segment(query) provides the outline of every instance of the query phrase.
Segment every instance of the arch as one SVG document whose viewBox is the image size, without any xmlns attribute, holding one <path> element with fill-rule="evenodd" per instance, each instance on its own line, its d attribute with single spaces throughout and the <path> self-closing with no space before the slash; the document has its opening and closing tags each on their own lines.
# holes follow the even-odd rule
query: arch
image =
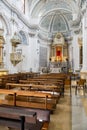
<svg viewBox="0 0 87 130">
<path fill-rule="evenodd" d="M 0 12 L 0 16 L 4 23 L 5 23 L 6 27 L 6 32 L 7 30 L 6 34 L 9 34 L 7 35 L 11 34 L 11 28 L 9 22 L 10 24 L 10 22 L 7 17 L 6 17 L 4 13 Z"/>
<path fill-rule="evenodd" d="M 32 10 L 31 8 L 31 13 L 29 14 L 33 15 L 35 13 L 37 16 L 38 14 L 38 12 L 41 12 L 42 14 L 42 15 L 48 12 L 49 12 L 55 8 L 56 9 L 60 9 L 67 10 L 72 12 L 75 11 L 75 13 L 78 9 L 76 3 L 75 5 L 75 1 L 67 2 L 69 1 L 58 0 L 60 1 L 55 0 L 55 1 L 56 2 L 52 1 L 47 2 L 49 1 L 40 0 L 42 1 L 38 0 L 33 4 Z M 43 6 L 42 7 L 38 5 L 40 5 L 40 3 L 44 3 L 42 4 Z M 37 11 L 35 11 L 38 6 L 39 11 Z M 49 9 L 48 7 L 49 5 L 50 7 Z M 58 7 L 57 5 L 58 3 Z M 51 6 L 52 6 L 52 7 L 51 8 Z M 55 7 L 54 8 L 54 6 L 55 6 Z M 47 8 L 47 11 L 46 9 Z"/>
</svg>

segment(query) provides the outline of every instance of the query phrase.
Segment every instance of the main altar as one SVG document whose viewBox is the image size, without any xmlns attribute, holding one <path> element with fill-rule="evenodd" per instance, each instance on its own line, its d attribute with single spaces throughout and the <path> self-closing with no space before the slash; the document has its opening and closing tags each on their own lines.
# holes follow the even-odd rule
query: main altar
<svg viewBox="0 0 87 130">
<path fill-rule="evenodd" d="M 66 59 L 68 59 L 68 45 L 65 41 L 65 39 L 62 33 L 57 33 L 54 37 L 53 41 L 50 47 L 50 69 L 52 73 L 56 73 L 54 72 L 58 73 L 62 71 L 62 68 L 66 68 L 65 69 L 67 68 L 67 63 Z"/>
</svg>

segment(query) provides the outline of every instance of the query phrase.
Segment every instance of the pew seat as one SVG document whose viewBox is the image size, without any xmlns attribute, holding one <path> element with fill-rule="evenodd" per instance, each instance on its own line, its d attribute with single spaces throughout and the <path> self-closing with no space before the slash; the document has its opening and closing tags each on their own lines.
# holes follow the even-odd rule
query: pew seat
<svg viewBox="0 0 87 130">
<path fill-rule="evenodd" d="M 16 111 L 21 111 L 25 112 L 27 111 L 28 113 L 29 111 L 31 115 L 32 115 L 31 117 L 30 115 L 31 120 L 27 120 L 31 122 L 32 123 L 27 123 L 25 124 L 26 130 L 28 129 L 28 130 L 30 129 L 31 130 L 35 129 L 33 130 L 48 130 L 48 128 L 50 121 L 50 111 L 46 110 L 36 109 L 28 109 L 30 108 L 26 109 L 28 108 L 15 107 L 11 106 L 13 107 L 6 105 L 0 105 L 0 111 L 1 109 L 0 114 L 1 114 L 0 117 L 0 125 L 6 124 L 4 125 L 7 126 L 11 128 L 15 128 L 19 129 L 20 128 L 20 124 L 19 123 L 16 119 L 14 123 L 14 120 L 12 120 L 13 116 L 8 115 L 10 114 L 10 113 L 14 115 L 15 113 L 16 114 L 15 110 Z M 1 116 L 2 116 L 6 118 L 6 116 L 10 118 L 9 119 L 3 120 L 2 120 Z M 4 110 L 4 113 L 5 111 L 4 115 L 2 114 Z M 12 110 L 12 109 L 14 110 L 14 114 Z M 33 120 L 32 121 L 32 117 L 33 115 L 33 119 L 34 118 Z M 34 119 L 36 119 L 38 120 L 36 121 L 37 120 L 34 121 Z M 34 116 L 36 116 L 35 118 L 34 117 Z M 15 116 L 13 117 L 15 118 Z M 18 115 L 17 116 L 18 118 Z"/>
<path fill-rule="evenodd" d="M 51 94 L 47 93 L 36 92 L 30 91 L 15 90 L 12 90 L 0 89 L 0 94 L 12 95 L 13 97 L 13 99 L 12 100 L 8 100 L 4 99 L 0 100 L 1 105 L 2 104 L 6 104 L 9 105 L 18 106 L 32 108 L 46 109 L 50 110 L 54 110 L 56 107 L 56 102 L 55 104 L 53 103 L 54 104 L 47 102 L 51 100 L 53 96 Z M 40 98 L 45 100 L 44 101 L 43 103 L 38 101 L 38 102 L 34 100 L 33 102 L 31 101 L 30 103 L 29 98 L 38 98 L 36 99 Z M 27 97 L 28 100 L 24 102 L 25 101 L 20 100 L 22 101 L 16 100 L 17 95 L 18 96 Z"/>
<path fill-rule="evenodd" d="M 48 110 L 53 111 L 56 109 L 56 106 L 51 104 L 46 104 L 46 105 L 43 103 L 30 102 L 16 101 L 16 106 L 18 106 L 26 108 L 30 108 L 34 109 L 32 108 L 44 109 Z M 14 106 L 14 102 L 11 100 L 0 100 L 0 104 L 2 104 Z"/>
</svg>

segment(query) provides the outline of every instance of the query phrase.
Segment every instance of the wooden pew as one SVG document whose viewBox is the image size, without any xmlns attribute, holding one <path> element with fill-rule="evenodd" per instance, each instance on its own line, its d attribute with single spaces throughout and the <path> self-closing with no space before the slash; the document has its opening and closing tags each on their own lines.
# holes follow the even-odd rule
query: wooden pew
<svg viewBox="0 0 87 130">
<path fill-rule="evenodd" d="M 39 83 L 37 84 L 42 84 L 42 82 L 45 84 L 47 84 L 47 82 L 50 83 L 55 84 L 56 82 L 56 84 L 61 86 L 61 95 L 64 96 L 64 89 L 65 79 L 67 79 L 67 77 L 71 76 L 71 74 L 69 75 L 70 74 L 67 75 L 62 73 L 60 74 L 53 73 L 55 74 L 44 74 L 37 77 L 30 79 L 26 79 L 29 80 L 30 83 L 37 83 L 35 84 Z M 22 81 L 21 83 L 23 83 Z M 43 81 L 41 81 L 41 80 L 42 80 Z M 19 82 L 20 82 L 20 81 L 19 80 Z"/>
<path fill-rule="evenodd" d="M 22 84 L 30 84 L 41 85 L 45 85 L 49 86 L 47 85 L 52 86 L 53 85 L 57 86 L 58 90 L 57 88 L 57 92 L 59 92 L 61 96 L 62 94 L 64 97 L 64 80 L 55 80 L 57 81 L 53 80 L 44 80 L 44 82 L 42 78 L 42 80 L 37 79 L 39 80 L 35 80 L 33 79 L 31 80 L 20 80 L 18 81 Z"/>
<path fill-rule="evenodd" d="M 13 95 L 13 100 L 0 100 L 0 104 L 5 104 L 15 106 L 27 107 L 31 108 L 46 109 L 51 110 L 55 110 L 56 105 L 57 104 L 53 102 L 53 104 L 51 103 L 49 103 L 49 101 L 53 96 L 51 94 L 47 93 L 43 93 L 39 92 L 29 91 L 15 90 L 10 90 L 0 89 L 0 94 Z M 22 101 L 16 100 L 17 96 L 27 97 L 27 101 L 26 102 Z M 31 100 L 31 103 L 29 99 L 31 99 L 32 98 L 37 98 L 38 99 L 36 102 L 34 99 L 33 103 Z M 44 102 L 43 103 L 39 101 L 39 99 L 44 99 Z"/>
<path fill-rule="evenodd" d="M 21 79 L 24 79 L 36 77 L 40 74 L 39 73 L 31 72 L 27 72 L 23 73 L 19 73 L 9 74 L 1 76 L 0 77 L 0 86 L 1 88 L 5 88 L 6 83 L 9 83 L 7 82 L 12 83 L 19 83 L 17 82 Z"/>
<path fill-rule="evenodd" d="M 33 123 L 33 125 L 37 123 L 37 117 L 36 112 L 28 111 L 24 109 L 25 110 L 21 109 L 19 109 L 12 107 L 14 108 L 8 107 L 4 106 L 6 107 L 1 107 L 0 105 L 0 124 L 12 127 L 13 128 L 17 127 L 16 128 L 18 127 L 19 129 L 20 127 L 17 126 L 18 122 L 20 124 L 21 122 L 21 125 L 18 125 L 22 127 L 21 128 L 21 130 L 22 130 L 26 129 L 26 125 L 32 123 Z M 16 123 L 16 125 L 15 127 L 13 124 Z"/>
<path fill-rule="evenodd" d="M 28 88 L 30 91 L 30 86 L 32 85 L 28 84 L 23 84 L 19 83 L 21 84 L 17 83 L 19 84 L 15 83 L 6 83 L 6 89 L 7 89 L 20 88 L 24 87 L 22 88 Z"/>
<path fill-rule="evenodd" d="M 7 89 L 16 88 L 21 88 L 19 89 L 23 88 L 27 88 L 29 90 L 37 90 L 41 91 L 40 90 L 44 91 L 47 90 L 45 91 L 57 92 L 58 90 L 58 86 L 54 85 L 41 85 L 27 84 L 20 84 L 22 83 L 18 84 L 12 83 L 7 83 L 6 86 Z"/>
<path fill-rule="evenodd" d="M 44 122 L 41 130 L 48 129 L 49 123 L 50 122 L 50 111 L 49 111 L 45 109 L 45 110 L 42 109 L 42 110 L 41 109 L 40 110 L 39 109 L 36 109 L 37 107 L 34 107 L 34 109 L 30 109 L 30 108 L 27 109 L 27 108 L 24 109 L 28 111 L 33 111 L 33 112 L 35 111 L 37 113 L 37 118 L 39 121 L 41 121 L 41 122 L 43 121 Z M 3 90 L 3 89 L 0 89 L 0 92 L 2 95 L 3 93 L 5 94 L 8 95 L 8 94 L 14 95 L 14 93 L 18 93 L 15 95 L 16 96 L 16 95 L 20 95 L 21 94 L 21 95 L 28 95 L 26 93 L 25 94 L 20 93 L 21 91 L 18 91 L 16 90 L 14 91 L 14 90 L 11 90 L 9 91 L 9 90 L 6 90 L 5 89 Z M 12 101 L 10 102 L 10 101 L 5 102 L 4 99 L 1 104 L 5 104 L 5 106 L 4 107 L 6 107 L 6 103 L 7 105 L 12 105 L 12 106 L 20 106 L 20 102 L 16 102 L 15 104 L 14 103 L 13 104 L 11 104 L 12 103 Z M 24 105 L 24 107 L 26 107 L 26 105 L 25 105 L 26 103 L 25 104 L 22 102 L 23 104 L 22 105 Z M 24 91 L 22 91 L 24 93 Z M 17 103 L 19 104 L 17 105 Z M 41 106 L 42 104 L 40 104 Z M 40 95 L 37 95 L 40 96 Z M 16 98 L 13 98 L 16 99 Z M 23 109 L 23 108 L 20 108 Z M 34 95 L 36 94 L 36 93 Z M 36 130 L 36 128 L 35 129 Z M 31 130 L 33 130 L 31 129 Z M 30 94 L 31 95 L 31 94 Z M 50 96 L 50 95 L 49 96 Z M 15 101 L 14 101 L 15 102 Z M 37 105 L 36 105 L 37 106 Z M 23 106 L 22 106 L 23 107 Z M 29 106 L 28 106 L 29 107 Z M 17 107 L 18 108 L 18 107 Z M 0 123 L 1 124 L 1 123 Z M 30 126 L 30 125 L 29 126 Z M 32 127 L 32 126 L 31 126 Z M 34 127 L 33 128 L 34 128 Z M 38 129 L 39 130 L 39 129 Z"/>
<path fill-rule="evenodd" d="M 19 84 L 7 83 L 6 86 L 7 89 L 13 88 L 15 88 L 13 87 L 18 88 L 31 91 L 39 91 L 44 92 L 44 91 L 48 93 L 48 92 L 52 94 L 54 99 L 55 99 L 56 103 L 59 101 L 61 89 L 60 86 L 52 85 L 41 85 L 27 84 Z M 54 102 L 54 100 L 52 99 L 48 101 L 50 101 L 50 103 Z"/>
<path fill-rule="evenodd" d="M 31 91 L 33 92 L 29 91 L 31 92 L 27 91 L 18 91 L 17 94 L 17 96 L 26 96 L 32 98 L 36 99 L 34 101 L 33 99 L 33 103 L 31 99 L 31 102 L 24 102 L 23 103 L 26 107 L 30 106 L 31 107 L 35 107 L 36 109 L 36 107 L 40 109 L 43 109 L 54 110 L 56 106 L 56 103 L 54 99 L 54 102 L 49 103 L 49 100 L 52 99 L 53 96 L 52 95 L 48 93 L 37 92 Z M 20 102 L 20 106 L 24 106 L 22 104 L 22 102 Z M 44 99 L 44 102 L 40 102 L 40 101 Z M 17 105 L 18 107 L 19 103 L 17 100 Z M 29 98 L 28 99 L 29 101 Z"/>
<path fill-rule="evenodd" d="M 6 109 L 7 108 L 5 115 L 2 117 L 6 116 L 5 117 L 7 121 L 6 115 L 8 117 L 9 115 L 9 119 L 14 117 L 11 115 L 9 114 L 9 110 L 13 109 L 14 111 L 10 111 L 12 112 L 16 112 L 15 111 L 15 109 L 19 111 L 19 109 L 22 113 L 22 111 L 26 113 L 26 111 L 30 113 L 30 112 L 33 113 L 31 112 L 36 113 L 36 118 L 34 114 L 33 118 L 31 115 L 30 118 L 28 116 L 29 120 L 28 118 L 29 127 L 28 130 L 29 128 L 32 130 L 33 130 L 34 129 L 35 130 L 36 130 L 35 125 L 37 127 L 38 127 L 38 128 L 38 130 L 39 130 L 39 129 L 38 125 L 38 121 L 39 122 L 42 122 L 43 124 L 41 129 L 40 130 L 42 130 L 46 129 L 47 130 L 48 127 L 50 122 L 50 111 L 48 110 L 34 109 L 26 108 L 16 107 L 5 105 L 0 105 L 0 109 L 2 110 L 2 107 Z M 11 125 L 11 123 L 10 125 L 8 121 L 8 123 L 6 122 L 4 122 L 6 126 L 6 123 L 7 123 L 7 126 L 10 127 L 11 127 Z M 0 125 L 3 125 L 3 123 L 0 119 Z M 29 122 L 29 121 L 32 123 L 31 125 Z M 14 128 L 15 128 L 15 124 L 14 126 L 12 126 Z M 14 115 L 16 113 L 12 114 Z M 14 118 L 16 118 L 15 115 Z M 40 125 L 42 124 L 39 123 L 39 124 Z M 31 128 L 32 128 L 33 125 L 33 129 L 32 129 Z M 36 124 L 35 123 L 35 122 L 36 121 Z M 13 121 L 12 124 L 13 125 Z M 2 113 L 1 114 L 2 116 Z M 17 115 L 18 117 L 18 114 Z M 35 120 L 34 119 L 35 119 L 37 120 Z M 37 126 L 36 125 L 37 124 Z"/>
</svg>

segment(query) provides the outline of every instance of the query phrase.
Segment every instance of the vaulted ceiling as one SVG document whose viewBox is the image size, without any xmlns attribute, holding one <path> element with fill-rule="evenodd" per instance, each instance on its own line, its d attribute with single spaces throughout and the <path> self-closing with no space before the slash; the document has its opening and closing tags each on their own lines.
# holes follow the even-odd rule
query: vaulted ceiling
<svg viewBox="0 0 87 130">
<path fill-rule="evenodd" d="M 82 2 L 79 0 L 34 0 L 31 2 L 31 0 L 28 1 L 31 3 L 30 9 L 30 14 L 32 18 L 38 18 L 39 20 L 40 35 L 43 35 L 45 37 L 49 37 L 51 38 L 53 34 L 54 36 L 56 32 L 61 32 L 67 35 L 68 34 L 70 34 L 71 28 L 71 22 L 73 19 L 73 14 L 76 15 L 78 15 L 79 9 L 79 4 Z"/>
<path fill-rule="evenodd" d="M 36 21 L 38 18 L 39 34 L 45 36 L 43 37 L 47 37 L 51 38 L 53 34 L 54 36 L 56 32 L 60 32 L 64 34 L 64 35 L 68 35 L 68 34 L 70 35 L 72 28 L 71 24 L 73 20 L 75 20 L 78 16 L 78 15 L 80 12 L 80 7 L 83 1 L 84 2 L 85 0 L 21 0 L 22 4 L 26 1 L 28 5 L 26 6 L 25 7 L 29 6 L 28 7 L 29 11 L 29 16 L 31 19 L 35 19 Z M 15 3 L 19 1 L 17 0 L 15 0 L 16 1 Z M 15 1 L 13 0 L 11 0 L 9 1 Z"/>
</svg>

